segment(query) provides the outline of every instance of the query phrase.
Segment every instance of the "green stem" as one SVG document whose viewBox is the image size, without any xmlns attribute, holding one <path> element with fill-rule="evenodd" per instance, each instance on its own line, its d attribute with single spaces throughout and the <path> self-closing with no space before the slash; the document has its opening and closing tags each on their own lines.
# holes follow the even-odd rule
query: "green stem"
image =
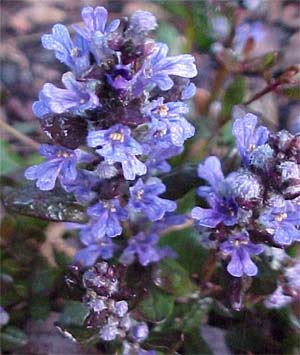
<svg viewBox="0 0 300 355">
<path fill-rule="evenodd" d="M 1 108 L 0 111 L 0 128 L 4 131 L 8 133 L 23 143 L 30 146 L 35 150 L 38 150 L 40 145 L 35 141 L 17 130 L 13 127 L 6 123 L 4 119 L 5 115 L 4 111 Z"/>
</svg>

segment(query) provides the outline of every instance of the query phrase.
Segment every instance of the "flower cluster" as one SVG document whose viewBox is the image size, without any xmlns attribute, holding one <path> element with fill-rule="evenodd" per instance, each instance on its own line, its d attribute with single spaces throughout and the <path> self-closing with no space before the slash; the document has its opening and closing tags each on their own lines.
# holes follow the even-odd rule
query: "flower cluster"
<svg viewBox="0 0 300 355">
<path fill-rule="evenodd" d="M 231 260 L 226 267 L 231 276 L 240 277 L 244 275 L 255 276 L 259 270 L 250 257 L 262 253 L 264 249 L 263 243 L 280 247 L 290 246 L 294 241 L 300 241 L 300 136 L 294 136 L 286 131 L 281 131 L 276 134 L 269 132 L 267 128 L 262 126 L 257 127 L 257 117 L 248 113 L 244 117 L 236 119 L 233 125 L 233 134 L 236 139 L 236 145 L 242 159 L 242 165 L 238 170 L 224 177 L 219 159 L 213 156 L 206 159 L 198 168 L 198 175 L 207 182 L 210 186 L 201 186 L 198 190 L 199 196 L 205 199 L 210 208 L 195 207 L 192 211 L 192 216 L 199 227 L 211 231 L 210 238 L 223 256 L 230 256 Z"/>
<path fill-rule="evenodd" d="M 123 340 L 123 354 L 135 353 L 139 354 L 150 355 L 155 354 L 155 351 L 148 351 L 141 348 L 140 344 L 148 337 L 149 331 L 148 327 L 146 323 L 135 320 L 129 310 L 129 305 L 127 300 L 133 298 L 133 294 L 127 287 L 122 284 L 125 269 L 120 266 L 111 266 L 105 262 L 101 262 L 96 264 L 90 269 L 83 274 L 83 285 L 86 291 L 83 301 L 89 312 L 85 320 L 84 325 L 88 328 L 98 329 L 100 338 L 105 341 L 112 341 L 118 338 Z"/>
<path fill-rule="evenodd" d="M 299 260 L 294 259 L 287 256 L 285 256 L 286 268 L 283 268 L 284 272 L 278 279 L 277 283 L 277 287 L 275 291 L 265 299 L 264 303 L 267 308 L 280 308 L 289 304 L 293 302 L 297 302 L 299 298 L 300 294 L 300 279 L 299 281 L 300 264 Z"/>
<path fill-rule="evenodd" d="M 137 258 L 143 266 L 156 262 L 166 255 L 173 255 L 169 249 L 158 247 L 159 232 L 168 225 L 167 218 L 175 218 L 176 202 L 159 197 L 167 189 L 162 181 L 153 175 L 171 170 L 167 159 L 182 152 L 185 140 L 194 135 L 194 128 L 183 115 L 188 114 L 188 105 L 184 102 L 194 95 L 196 86 L 188 80 L 198 74 L 192 55 L 168 56 L 168 46 L 162 43 L 156 43 L 148 34 L 158 26 L 155 17 L 149 12 L 137 11 L 131 17 L 107 23 L 108 13 L 104 7 L 85 7 L 82 11 L 83 26 L 73 25 L 76 34 L 73 40 L 64 24 L 55 24 L 51 34 L 42 35 L 42 44 L 47 49 L 53 50 L 57 59 L 70 68 L 62 77 L 63 88 L 59 88 L 50 83 L 45 84 L 39 94 L 39 100 L 33 104 L 33 111 L 39 119 L 43 130 L 52 144 L 43 144 L 39 152 L 46 158 L 46 162 L 28 168 L 25 173 L 27 179 L 36 181 L 36 186 L 43 191 L 52 190 L 58 182 L 66 192 L 73 193 L 77 201 L 87 207 L 88 223 L 79 227 L 81 240 L 85 247 L 76 254 L 76 261 L 86 266 L 92 266 L 99 257 L 106 260 L 118 254 L 122 263 L 129 264 Z M 118 243 L 112 240 L 118 236 Z"/>
</svg>

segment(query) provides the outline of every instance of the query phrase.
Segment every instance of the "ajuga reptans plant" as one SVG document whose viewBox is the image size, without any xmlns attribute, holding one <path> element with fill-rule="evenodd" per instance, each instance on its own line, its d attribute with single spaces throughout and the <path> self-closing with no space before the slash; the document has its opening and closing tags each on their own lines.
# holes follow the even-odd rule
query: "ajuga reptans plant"
<svg viewBox="0 0 300 355">
<path fill-rule="evenodd" d="M 97 258 L 109 259 L 114 255 L 120 255 L 122 263 L 129 264 L 137 258 L 144 267 L 172 252 L 166 248 L 157 248 L 159 239 L 154 223 L 164 221 L 168 227 L 168 218 L 174 217 L 176 202 L 159 197 L 167 188 L 155 175 L 171 170 L 167 159 L 182 152 L 185 140 L 194 135 L 194 128 L 184 116 L 189 110 L 185 101 L 193 96 L 196 87 L 188 80 L 198 74 L 191 55 L 168 56 L 168 46 L 162 43 L 156 43 L 148 35 L 158 26 L 153 14 L 142 11 L 135 12 L 130 19 L 115 20 L 107 24 L 107 10 L 102 7 L 87 7 L 82 10 L 83 27 L 74 25 L 75 37 L 73 41 L 66 27 L 60 24 L 54 26 L 51 34 L 42 35 L 43 47 L 54 51 L 56 58 L 68 66 L 70 71 L 62 75 L 63 89 L 46 82 L 40 92 L 38 101 L 33 104 L 33 110 L 51 143 L 41 145 L 40 152 L 48 161 L 27 169 L 25 175 L 27 179 L 36 180 L 36 186 L 43 191 L 52 190 L 58 183 L 66 191 L 74 194 L 78 202 L 86 206 L 90 221 L 85 225 L 79 225 L 81 240 L 85 247 L 76 255 L 76 261 L 84 265 L 93 265 Z M 114 242 L 114 238 L 121 237 L 125 226 L 132 237 L 123 246 Z"/>
<path fill-rule="evenodd" d="M 78 229 L 83 247 L 75 256 L 75 264 L 85 270 L 81 285 L 85 293 L 83 301 L 89 312 L 84 326 L 97 329 L 100 339 L 108 342 L 122 338 L 123 354 L 153 354 L 153 350 L 144 350 L 143 343 L 151 329 L 129 308 L 135 292 L 126 286 L 123 276 L 128 265 L 139 263 L 142 270 L 166 257 L 177 257 L 170 247 L 159 245 L 160 234 L 171 226 L 182 224 L 188 217 L 176 214 L 177 202 L 162 197 L 167 188 L 159 176 L 172 170 L 167 160 L 183 152 L 185 141 L 194 135 L 195 129 L 185 116 L 189 110 L 186 101 L 194 95 L 196 87 L 189 80 L 197 75 L 193 55 L 168 56 L 168 45 L 153 41 L 150 33 L 158 27 L 155 17 L 147 11 L 137 11 L 129 18 L 107 22 L 108 14 L 104 7 L 87 7 L 82 10 L 83 26 L 74 25 L 75 36 L 72 40 L 67 28 L 60 24 L 54 26 L 51 34 L 42 35 L 43 47 L 53 50 L 57 59 L 70 68 L 62 77 L 63 89 L 47 82 L 40 91 L 39 98 L 33 105 L 33 110 L 50 142 L 40 146 L 40 153 L 47 161 L 26 169 L 25 178 L 34 181 L 41 191 L 51 191 L 58 185 L 75 196 L 77 202 L 86 208 L 89 222 L 71 226 Z M 191 214 L 200 233 L 199 239 L 205 246 L 214 250 L 217 262 L 226 264 L 230 277 L 235 280 L 256 276 L 259 272 L 256 262 L 269 247 L 285 248 L 300 240 L 300 138 L 285 131 L 272 133 L 265 127 L 257 126 L 257 117 L 249 113 L 233 121 L 233 133 L 242 162 L 240 168 L 224 177 L 220 161 L 216 156 L 209 157 L 198 166 L 198 175 L 210 186 L 199 186 L 198 192 L 204 207 L 194 207 Z"/>
<path fill-rule="evenodd" d="M 233 277 L 255 276 L 259 270 L 251 258 L 264 252 L 264 246 L 273 246 L 283 248 L 300 241 L 300 136 L 295 136 L 284 130 L 280 131 L 276 134 L 272 133 L 264 126 L 257 127 L 257 117 L 249 113 L 243 117 L 236 119 L 233 124 L 233 134 L 236 139 L 236 145 L 242 160 L 241 167 L 236 171 L 231 173 L 225 178 L 222 171 L 220 160 L 214 156 L 208 157 L 203 163 L 198 165 L 198 175 L 210 185 L 198 187 L 198 194 L 207 201 L 209 208 L 195 207 L 192 211 L 192 216 L 201 230 L 205 230 L 211 246 L 218 250 L 221 258 L 230 258 L 226 269 Z"/>
</svg>

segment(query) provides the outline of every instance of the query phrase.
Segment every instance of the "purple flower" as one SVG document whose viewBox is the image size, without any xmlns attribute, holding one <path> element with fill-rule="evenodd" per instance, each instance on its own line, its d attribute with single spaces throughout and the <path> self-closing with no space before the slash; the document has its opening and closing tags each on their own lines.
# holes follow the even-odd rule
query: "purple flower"
<svg viewBox="0 0 300 355">
<path fill-rule="evenodd" d="M 230 176 L 231 187 L 236 200 L 241 207 L 247 210 L 252 209 L 256 205 L 262 202 L 263 193 L 264 189 L 262 184 L 255 175 L 251 174 L 248 170 L 241 169 L 236 172 L 232 173 Z"/>
<path fill-rule="evenodd" d="M 167 57 L 168 51 L 168 45 L 161 43 L 157 43 L 153 51 L 145 61 L 141 69 L 132 80 L 134 81 L 133 88 L 133 95 L 138 96 L 148 85 L 152 86 L 156 85 L 163 91 L 169 90 L 174 84 L 173 80 L 171 79 L 170 75 L 181 76 L 179 77 L 190 78 L 197 76 L 197 70 L 194 61 L 194 57 L 187 54 L 170 57 Z"/>
<path fill-rule="evenodd" d="M 107 80 L 110 86 L 111 85 L 120 95 L 124 93 L 125 93 L 131 84 L 130 79 L 131 81 L 131 76 L 130 69 L 128 65 L 121 65 L 119 64 L 115 66 L 115 67 L 112 74 L 106 74 Z"/>
<path fill-rule="evenodd" d="M 107 36 L 118 28 L 120 21 L 116 20 L 112 21 L 107 27 L 106 24 L 108 15 L 107 10 L 103 7 L 97 7 L 94 9 L 90 7 L 83 8 L 81 13 L 85 28 L 81 28 L 81 27 L 77 25 L 73 25 L 73 27 L 77 33 L 79 33 L 82 37 L 88 41 L 89 47 L 95 58 L 98 64 L 105 57 L 113 52 L 108 46 L 107 40 Z"/>
<path fill-rule="evenodd" d="M 154 174 L 158 172 L 170 172 L 171 168 L 170 164 L 166 160 L 181 153 L 183 150 L 183 146 L 174 146 L 171 141 L 169 136 L 165 135 L 163 131 L 157 131 L 153 136 L 153 133 L 147 135 L 143 141 L 144 154 L 147 155 L 146 165 L 149 173 L 150 171 Z"/>
<path fill-rule="evenodd" d="M 259 170 L 268 172 L 270 169 L 274 155 L 274 151 L 270 146 L 269 144 L 263 144 L 259 146 L 250 154 L 249 158 L 249 162 L 251 166 Z"/>
<path fill-rule="evenodd" d="M 158 235 L 154 234 L 149 234 L 147 235 L 141 232 L 140 233 L 132 237 L 128 240 L 128 246 L 124 250 L 120 258 L 120 262 L 126 265 L 131 264 L 135 259 L 136 254 L 141 265 L 146 266 L 150 263 L 159 261 L 162 257 L 162 249 L 160 249 L 156 246 L 159 240 Z"/>
<path fill-rule="evenodd" d="M 152 101 L 149 105 L 145 110 L 150 116 L 152 120 L 149 126 L 150 131 L 150 135 L 155 136 L 159 131 L 165 135 L 169 135 L 172 143 L 176 146 L 182 147 L 185 140 L 193 136 L 195 132 L 194 127 L 187 121 L 183 115 L 188 113 L 189 109 L 187 105 L 181 102 L 169 102 L 165 104 L 163 103 L 164 99 L 160 97 L 158 100 Z"/>
<path fill-rule="evenodd" d="M 203 186 L 199 187 L 197 191 L 199 196 L 206 197 L 209 193 L 213 192 L 216 194 L 222 194 L 223 187 L 225 180 L 224 175 L 222 171 L 221 164 L 220 160 L 216 156 L 211 156 L 206 159 L 203 164 L 198 164 L 198 176 L 206 181 L 211 186 Z"/>
<path fill-rule="evenodd" d="M 196 93 L 197 88 L 194 83 L 189 83 L 185 88 L 182 93 L 181 96 L 181 100 L 188 100 L 192 98 Z"/>
<path fill-rule="evenodd" d="M 260 22 L 257 21 L 253 23 L 244 23 L 240 25 L 236 28 L 236 33 L 233 42 L 235 52 L 241 53 L 243 50 L 246 43 L 249 38 L 251 38 L 256 42 L 254 43 L 260 42 L 264 41 L 263 40 L 266 36 L 266 27 L 262 24 L 264 23 Z"/>
<path fill-rule="evenodd" d="M 151 224 L 150 231 L 152 233 L 159 233 L 171 227 L 172 227 L 184 224 L 188 219 L 186 215 L 178 215 L 171 213 L 166 213 L 162 219 Z"/>
<path fill-rule="evenodd" d="M 57 87 L 50 83 L 45 83 L 39 95 L 39 101 L 34 102 L 32 109 L 35 115 L 39 117 L 51 112 L 58 113 L 62 113 L 68 110 L 84 110 L 94 108 L 100 105 L 98 98 L 93 91 L 91 85 L 82 82 L 78 82 L 72 72 L 67 72 L 62 76 L 62 81 L 66 89 L 57 88 Z"/>
<path fill-rule="evenodd" d="M 142 180 L 143 179 L 139 179 L 135 185 L 130 188 L 130 197 L 128 207 L 133 211 L 141 212 L 148 217 L 151 221 L 155 221 L 160 220 L 164 216 L 166 212 L 171 212 L 175 210 L 177 206 L 176 202 L 165 199 L 158 197 L 158 195 L 162 194 L 166 189 L 165 185 L 157 178 L 149 178 L 145 185 Z"/>
<path fill-rule="evenodd" d="M 258 271 L 257 266 L 251 261 L 250 255 L 257 255 L 263 252 L 264 249 L 262 245 L 252 243 L 249 238 L 248 232 L 244 231 L 237 235 L 233 235 L 229 237 L 227 241 L 223 242 L 220 246 L 220 250 L 226 255 L 231 255 L 231 260 L 227 266 L 227 271 L 233 276 L 237 277 L 241 277 L 245 274 L 249 276 L 255 276 Z"/>
<path fill-rule="evenodd" d="M 206 198 L 211 208 L 207 209 L 199 207 L 193 207 L 191 214 L 192 218 L 196 219 L 198 225 L 210 228 L 215 228 L 219 223 L 223 222 L 227 226 L 232 226 L 236 224 L 238 219 L 238 206 L 233 197 L 221 198 L 213 193 L 210 193 Z"/>
<path fill-rule="evenodd" d="M 131 354 L 140 355 L 155 355 L 158 353 L 154 350 L 146 350 L 142 348 L 141 348 L 139 343 L 130 343 L 126 341 L 123 341 L 122 344 L 122 355 L 133 355 Z"/>
<path fill-rule="evenodd" d="M 215 227 L 222 222 L 227 226 L 231 226 L 237 224 L 238 214 L 238 207 L 233 194 L 230 183 L 230 178 L 225 180 L 221 167 L 221 163 L 217 157 L 211 156 L 205 160 L 203 164 L 199 164 L 198 169 L 198 176 L 207 181 L 211 186 L 202 186 L 198 188 L 198 194 L 206 199 L 211 208 L 209 209 L 198 207 L 193 208 L 192 213 L 192 217 L 197 220 L 198 225 L 211 228 Z"/>
<path fill-rule="evenodd" d="M 9 322 L 9 317 L 10 319 L 9 315 L 1 305 L 0 307 L 0 328 L 5 325 Z"/>
<path fill-rule="evenodd" d="M 137 324 L 130 329 L 130 334 L 132 338 L 135 342 L 141 343 L 142 342 L 148 337 L 149 333 L 149 329 L 146 323 L 145 322 L 141 322 Z"/>
<path fill-rule="evenodd" d="M 45 49 L 54 50 L 57 59 L 65 64 L 73 71 L 78 75 L 79 75 L 88 69 L 90 65 L 88 49 L 86 43 L 81 36 L 77 35 L 75 39 L 75 43 L 72 42 L 68 29 L 64 25 L 56 24 L 52 29 L 52 34 L 46 34 L 42 36 L 42 43 Z"/>
<path fill-rule="evenodd" d="M 88 245 L 84 248 L 77 252 L 75 256 L 75 262 L 80 264 L 84 266 L 90 266 L 94 265 L 99 257 L 100 257 L 105 260 L 106 260 L 110 259 L 113 255 L 114 249 L 115 249 L 115 245 L 113 244 L 112 239 L 107 237 L 102 237 L 104 238 L 99 239 L 96 243 Z"/>
<path fill-rule="evenodd" d="M 120 235 L 122 232 L 122 228 L 119 221 L 123 221 L 128 218 L 128 214 L 124 208 L 120 204 L 119 200 L 116 198 L 106 201 L 100 201 L 96 204 L 87 209 L 88 215 L 94 218 L 94 222 L 95 221 L 91 227 L 92 233 L 99 239 L 105 236 L 107 236 L 111 238 Z M 98 217 L 96 219 L 93 217 Z"/>
<path fill-rule="evenodd" d="M 300 241 L 300 232 L 299 228 L 300 222 L 300 205 L 298 204 L 294 205 L 291 201 L 281 201 L 276 198 L 273 202 L 274 206 L 269 208 L 266 212 L 261 215 L 259 219 L 262 224 L 266 227 L 266 231 L 273 236 L 275 242 L 279 244 L 286 245 L 290 245 L 294 241 Z"/>
<path fill-rule="evenodd" d="M 56 179 L 60 176 L 65 180 L 75 180 L 77 176 L 77 171 L 76 166 L 78 162 L 85 161 L 89 159 L 89 155 L 85 153 L 78 149 L 74 150 L 75 151 L 61 147 L 44 144 L 45 145 L 41 145 L 39 150 L 40 154 L 47 158 L 48 161 L 28 168 L 25 172 L 25 177 L 29 180 L 37 180 L 36 185 L 39 189 L 45 191 L 52 190 L 55 185 Z"/>
<path fill-rule="evenodd" d="M 264 304 L 266 307 L 267 308 L 274 308 L 276 309 L 281 308 L 293 302 L 294 298 L 290 295 L 285 294 L 284 291 L 283 286 L 281 285 L 279 285 L 274 292 L 265 299 Z"/>
<path fill-rule="evenodd" d="M 146 165 L 135 157 L 144 153 L 141 145 L 136 140 L 131 137 L 131 132 L 129 128 L 121 124 L 117 124 L 110 128 L 111 129 L 90 132 L 87 138 L 87 142 L 90 147 L 103 147 L 100 149 L 96 149 L 97 153 L 104 157 L 107 163 L 112 164 L 117 162 L 121 163 L 125 179 L 130 180 L 134 180 L 137 175 L 144 175 L 146 172 Z"/>
<path fill-rule="evenodd" d="M 131 16 L 130 23 L 128 31 L 130 31 L 130 34 L 135 35 L 139 34 L 145 36 L 148 32 L 152 31 L 157 27 L 157 23 L 156 19 L 154 15 L 147 11 L 138 10 Z"/>
<path fill-rule="evenodd" d="M 267 128 L 263 126 L 261 126 L 256 129 L 257 120 L 257 116 L 250 113 L 248 113 L 242 118 L 238 119 L 234 121 L 232 132 L 236 139 L 236 144 L 245 165 L 248 166 L 250 162 L 250 156 L 253 151 L 259 146 L 264 144 L 268 140 L 269 132 Z"/>
<path fill-rule="evenodd" d="M 96 195 L 96 193 L 91 189 L 99 183 L 99 180 L 97 176 L 91 172 L 86 170 L 79 169 L 77 175 L 76 179 L 72 180 L 67 176 L 60 178 L 60 182 L 65 191 L 74 193 L 74 195 L 79 203 L 85 204 L 91 202 Z"/>
</svg>

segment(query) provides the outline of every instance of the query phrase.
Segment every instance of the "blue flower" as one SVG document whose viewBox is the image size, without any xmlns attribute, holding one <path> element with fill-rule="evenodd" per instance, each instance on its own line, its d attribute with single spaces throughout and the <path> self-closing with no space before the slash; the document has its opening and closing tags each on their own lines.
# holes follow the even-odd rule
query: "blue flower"
<svg viewBox="0 0 300 355">
<path fill-rule="evenodd" d="M 156 19 L 154 15 L 147 11 L 138 10 L 131 16 L 130 20 L 130 24 L 128 30 L 132 36 L 137 35 L 137 34 L 145 36 L 148 32 L 152 31 L 158 26 L 157 23 Z"/>
<path fill-rule="evenodd" d="M 146 323 L 145 322 L 141 322 L 131 327 L 130 331 L 130 335 L 133 340 L 138 343 L 140 343 L 142 342 L 148 337 L 149 333 L 149 329 Z"/>
<path fill-rule="evenodd" d="M 115 247 L 115 246 L 112 241 L 112 239 L 107 237 L 103 237 L 96 242 L 92 244 L 88 244 L 87 246 L 76 253 L 75 258 L 75 262 L 80 264 L 86 267 L 94 265 L 99 257 L 100 257 L 105 260 L 106 260 L 110 259 L 113 255 Z"/>
<path fill-rule="evenodd" d="M 81 28 L 81 27 L 77 25 L 73 25 L 73 27 L 77 33 L 79 33 L 82 37 L 88 41 L 89 48 L 95 57 L 98 64 L 106 56 L 111 54 L 112 52 L 108 45 L 107 38 L 110 33 L 115 31 L 119 27 L 120 21 L 118 20 L 113 20 L 107 27 L 106 25 L 108 14 L 107 10 L 103 7 L 97 7 L 94 9 L 90 7 L 83 8 L 81 13 L 85 28 Z"/>
<path fill-rule="evenodd" d="M 66 176 L 60 178 L 60 182 L 65 191 L 74 193 L 77 201 L 83 204 L 86 204 L 92 201 L 96 197 L 96 193 L 93 191 L 93 187 L 99 183 L 99 178 L 93 173 L 89 171 L 85 170 L 79 169 L 77 173 L 77 177 L 73 180 Z"/>
<path fill-rule="evenodd" d="M 157 352 L 154 350 L 146 350 L 140 347 L 141 346 L 137 343 L 130 343 L 126 341 L 123 341 L 122 344 L 122 355 L 130 355 L 134 354 L 139 355 L 157 355 Z"/>
<path fill-rule="evenodd" d="M 25 177 L 29 180 L 37 180 L 36 185 L 39 189 L 45 191 L 52 190 L 55 185 L 56 180 L 60 175 L 63 179 L 70 180 L 75 180 L 77 176 L 77 171 L 76 166 L 78 162 L 89 160 L 89 156 L 78 149 L 74 150 L 75 151 L 61 147 L 44 144 L 45 145 L 41 145 L 39 150 L 40 154 L 47 158 L 48 161 L 28 168 L 25 172 Z"/>
<path fill-rule="evenodd" d="M 122 232 L 122 227 L 119 221 L 123 221 L 128 218 L 128 214 L 126 210 L 121 206 L 119 200 L 116 198 L 106 201 L 100 201 L 96 204 L 88 208 L 87 212 L 89 216 L 93 217 L 95 222 L 91 226 L 91 230 L 93 235 L 99 239 L 105 236 L 107 236 L 111 238 L 120 235 Z"/>
<path fill-rule="evenodd" d="M 45 49 L 54 50 L 56 58 L 60 61 L 67 65 L 77 75 L 81 74 L 88 69 L 90 65 L 88 49 L 86 43 L 81 36 L 77 35 L 75 39 L 75 43 L 72 42 L 68 29 L 64 25 L 56 24 L 52 29 L 52 34 L 46 34 L 42 36 L 42 43 Z"/>
<path fill-rule="evenodd" d="M 290 245 L 294 241 L 300 241 L 300 232 L 299 228 L 300 224 L 300 204 L 294 204 L 290 201 L 286 201 L 279 199 L 275 199 L 270 203 L 274 205 L 261 215 L 259 219 L 262 224 L 266 227 L 266 231 L 273 236 L 274 241 L 279 244 L 286 245 Z"/>
<path fill-rule="evenodd" d="M 169 90 L 174 84 L 174 83 L 170 76 L 173 75 L 186 78 L 191 78 L 197 76 L 197 70 L 195 65 L 193 56 L 187 54 L 169 57 L 167 57 L 168 51 L 168 45 L 161 43 L 156 43 L 154 50 L 145 61 L 141 69 L 133 79 L 133 95 L 138 96 L 148 85 L 153 86 L 157 85 L 163 91 Z"/>
<path fill-rule="evenodd" d="M 131 137 L 131 132 L 129 128 L 120 124 L 118 124 L 106 130 L 94 131 L 89 132 L 87 139 L 87 142 L 90 147 L 103 147 L 100 149 L 96 149 L 97 153 L 104 157 L 107 163 L 112 164 L 117 162 L 121 163 L 125 179 L 130 180 L 134 180 L 137 175 L 144 175 L 147 169 L 145 164 L 138 160 L 136 156 L 143 154 L 143 148 L 136 140 Z"/>
<path fill-rule="evenodd" d="M 52 112 L 57 113 L 62 113 L 68 110 L 84 110 L 94 108 L 100 105 L 98 98 L 93 91 L 92 87 L 85 83 L 76 81 L 75 75 L 71 72 L 67 72 L 62 76 L 62 81 L 66 89 L 57 88 L 57 87 L 50 83 L 45 83 L 39 95 L 39 101 L 34 102 L 32 109 L 36 116 L 41 117 L 45 114 Z"/>
<path fill-rule="evenodd" d="M 119 64 L 115 66 L 113 71 L 112 74 L 106 74 L 107 80 L 110 86 L 112 86 L 120 95 L 125 93 L 131 84 L 130 79 L 131 81 L 131 75 L 129 65 L 123 65 Z"/>
<path fill-rule="evenodd" d="M 258 271 L 257 266 L 251 261 L 250 255 L 257 255 L 263 252 L 264 248 L 262 245 L 252 243 L 249 238 L 248 232 L 244 231 L 237 235 L 233 235 L 229 237 L 227 241 L 223 242 L 220 246 L 220 250 L 226 255 L 231 255 L 231 260 L 227 266 L 227 270 L 232 276 L 237 277 L 241 277 L 245 274 L 249 276 L 255 276 Z"/>
<path fill-rule="evenodd" d="M 183 150 L 183 147 L 180 147 L 172 145 L 169 139 L 154 137 L 151 140 L 149 136 L 146 143 L 145 141 L 143 145 L 144 150 L 147 155 L 146 165 L 147 167 L 147 171 L 153 174 L 171 172 L 171 165 L 167 161 L 167 159 L 180 154 Z"/>
<path fill-rule="evenodd" d="M 215 228 L 218 224 L 222 222 L 228 226 L 232 226 L 237 223 L 238 215 L 238 206 L 233 198 L 220 198 L 213 193 L 207 196 L 207 200 L 211 208 L 209 209 L 198 207 L 193 207 L 191 214 L 192 218 L 196 219 L 198 225 L 210 228 Z"/>
<path fill-rule="evenodd" d="M 181 225 L 185 223 L 188 219 L 186 215 L 180 214 L 182 215 L 178 215 L 171 213 L 166 213 L 162 219 L 151 224 L 150 231 L 152 233 L 159 233 L 166 230 L 166 229 Z"/>
<path fill-rule="evenodd" d="M 163 103 L 164 99 L 160 97 L 159 99 L 151 102 L 145 110 L 150 116 L 152 120 L 149 126 L 150 131 L 150 135 L 154 136 L 159 133 L 165 135 L 169 135 L 171 141 L 174 145 L 179 147 L 183 146 L 185 140 L 193 136 L 195 132 L 194 127 L 187 121 L 183 115 L 188 113 L 189 109 L 187 105 L 181 102 L 173 102 Z"/>
<path fill-rule="evenodd" d="M 140 233 L 132 237 L 128 240 L 128 246 L 124 250 L 122 254 L 119 259 L 122 264 L 128 265 L 134 262 L 136 254 L 141 265 L 146 266 L 152 262 L 156 262 L 160 260 L 164 255 L 164 253 L 162 253 L 162 249 L 157 248 L 157 244 L 160 238 L 155 234 L 149 234 L 147 235 L 141 232 Z"/>
<path fill-rule="evenodd" d="M 210 209 L 206 209 L 199 207 L 192 208 L 192 217 L 197 220 L 197 224 L 201 226 L 212 228 L 216 227 L 219 223 L 223 222 L 226 226 L 231 226 L 236 224 L 238 219 L 238 204 L 236 203 L 230 183 L 230 179 L 226 180 L 224 177 L 219 159 L 213 156 L 207 158 L 203 164 L 199 164 L 198 169 L 198 176 L 207 181 L 211 186 L 203 186 L 198 188 L 198 194 L 206 199 L 211 208 Z"/>
<path fill-rule="evenodd" d="M 209 156 L 203 163 L 198 165 L 198 176 L 206 181 L 210 186 L 200 186 L 197 191 L 199 196 L 206 197 L 209 193 L 213 192 L 218 195 L 223 195 L 223 192 L 227 193 L 226 189 L 228 184 L 226 184 L 220 161 L 217 157 L 213 156 Z"/>
<path fill-rule="evenodd" d="M 230 183 L 233 193 L 235 197 L 236 201 L 238 201 L 239 206 L 247 210 L 253 209 L 252 208 L 262 202 L 263 193 L 264 189 L 263 186 L 256 176 L 250 173 L 248 170 L 241 169 L 235 172 L 230 175 Z"/>
<path fill-rule="evenodd" d="M 188 100 L 192 98 L 196 93 L 197 88 L 194 83 L 189 83 L 182 92 L 181 96 L 181 100 Z"/>
<path fill-rule="evenodd" d="M 234 51 L 240 55 L 242 54 L 246 43 L 248 39 L 252 38 L 255 42 L 253 43 L 258 44 L 262 43 L 265 38 L 266 40 L 267 33 L 267 29 L 265 25 L 261 22 L 257 21 L 253 22 L 254 23 L 245 22 L 240 25 L 236 28 L 235 35 L 233 42 Z"/>
<path fill-rule="evenodd" d="M 0 307 L 0 328 L 8 323 L 10 318 L 9 315 L 1 305 Z"/>
<path fill-rule="evenodd" d="M 263 145 L 267 140 L 269 135 L 269 131 L 266 127 L 262 126 L 255 128 L 257 123 L 257 116 L 249 113 L 242 118 L 235 120 L 232 131 L 236 139 L 236 144 L 245 165 L 249 167 L 251 153 L 259 146 Z"/>
<path fill-rule="evenodd" d="M 139 179 L 135 185 L 130 188 L 130 197 L 128 206 L 130 210 L 134 211 L 141 212 L 148 217 L 151 221 L 155 221 L 160 220 L 164 216 L 166 212 L 170 212 L 174 211 L 177 207 L 176 202 L 165 199 L 158 197 L 158 195 L 163 193 L 166 189 L 165 185 L 157 178 L 149 178 L 146 184 L 143 183 L 142 179 Z"/>
<path fill-rule="evenodd" d="M 251 166 L 261 171 L 266 171 L 266 172 L 270 171 L 270 167 L 272 166 L 272 162 L 274 157 L 274 151 L 270 146 L 269 144 L 262 144 L 252 151 L 249 157 L 248 163 L 249 162 Z"/>
</svg>

